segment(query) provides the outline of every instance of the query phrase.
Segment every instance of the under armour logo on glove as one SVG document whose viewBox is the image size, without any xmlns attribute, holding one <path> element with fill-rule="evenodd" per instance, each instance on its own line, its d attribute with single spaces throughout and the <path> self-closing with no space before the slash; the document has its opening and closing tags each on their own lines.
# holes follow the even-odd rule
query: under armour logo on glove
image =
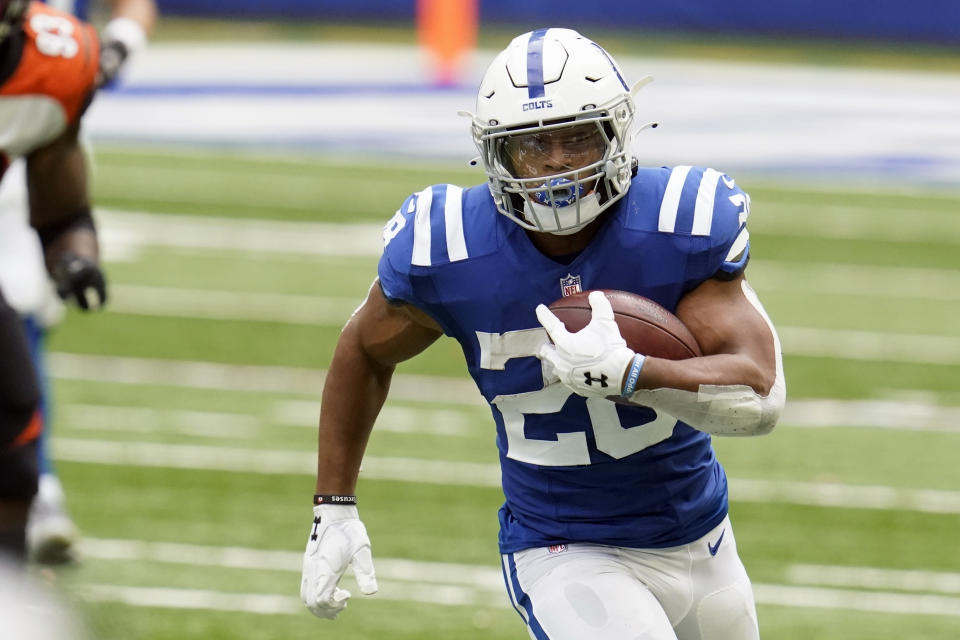
<svg viewBox="0 0 960 640">
<path fill-rule="evenodd" d="M 601 387 L 605 388 L 609 386 L 607 382 L 608 378 L 607 374 L 601 374 L 600 378 L 591 377 L 591 372 L 589 371 L 584 372 L 585 380 L 585 384 L 592 386 L 593 382 L 599 382 Z"/>
<path fill-rule="evenodd" d="M 311 541 L 316 541 L 318 537 L 318 528 L 321 522 L 321 517 L 315 517 L 313 521 L 314 525 L 313 531 L 310 537 Z"/>
</svg>

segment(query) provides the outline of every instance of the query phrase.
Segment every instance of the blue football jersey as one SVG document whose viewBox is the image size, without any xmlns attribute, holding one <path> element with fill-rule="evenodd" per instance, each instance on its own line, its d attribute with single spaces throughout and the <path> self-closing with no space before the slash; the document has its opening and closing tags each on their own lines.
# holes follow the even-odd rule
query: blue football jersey
<svg viewBox="0 0 960 640">
<path fill-rule="evenodd" d="M 715 457 L 709 435 L 650 408 L 625 406 L 604 399 L 580 397 L 558 382 L 550 383 L 536 354 L 548 336 L 535 317 L 535 307 L 582 289 L 617 289 L 644 295 L 673 311 L 683 295 L 711 277 L 734 277 L 745 268 L 749 255 L 749 239 L 745 225 L 750 199 L 728 176 L 710 168 L 684 167 L 639 169 L 626 196 L 605 212 L 596 236 L 582 252 L 566 264 L 541 255 L 522 228 L 497 212 L 487 186 L 434 185 L 409 197 L 384 229 L 385 248 L 377 271 L 387 299 L 412 304 L 427 313 L 461 345 L 469 370 L 494 417 L 506 501 L 500 511 L 500 545 L 502 554 L 557 543 L 586 542 L 641 548 L 657 548 L 684 544 L 703 536 L 723 519 L 728 508 L 725 472 Z"/>
</svg>

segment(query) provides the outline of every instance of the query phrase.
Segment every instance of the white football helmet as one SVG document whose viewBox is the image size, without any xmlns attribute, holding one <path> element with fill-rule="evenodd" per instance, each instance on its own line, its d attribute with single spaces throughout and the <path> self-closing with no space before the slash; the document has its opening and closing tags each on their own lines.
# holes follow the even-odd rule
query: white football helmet
<svg viewBox="0 0 960 640">
<path fill-rule="evenodd" d="M 495 58 L 485 73 L 478 93 L 476 114 L 471 114 L 473 137 L 480 153 L 497 210 L 528 230 L 565 235 L 581 230 L 627 192 L 637 162 L 629 153 L 635 107 L 632 93 L 651 80 L 646 77 L 631 90 L 614 60 L 600 46 L 571 29 L 546 28 L 519 35 Z"/>
</svg>

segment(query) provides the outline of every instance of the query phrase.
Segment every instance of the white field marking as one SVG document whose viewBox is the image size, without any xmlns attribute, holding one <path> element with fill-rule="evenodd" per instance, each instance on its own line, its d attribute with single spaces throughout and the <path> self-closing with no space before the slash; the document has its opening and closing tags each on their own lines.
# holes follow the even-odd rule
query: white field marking
<svg viewBox="0 0 960 640">
<path fill-rule="evenodd" d="M 266 550 L 247 548 L 117 539 L 82 538 L 78 549 L 82 557 L 109 560 L 140 561 L 255 570 L 300 572 L 303 556 L 303 551 Z M 500 592 L 503 588 L 503 577 L 497 565 L 486 566 L 465 564 L 417 561 L 401 558 L 377 557 L 375 566 L 378 579 L 470 586 Z"/>
<path fill-rule="evenodd" d="M 960 593 L 960 573 L 916 570 L 896 570 L 868 567 L 798 564 L 789 566 L 787 570 L 787 580 L 792 583 L 811 585 L 851 588 L 878 589 L 955 595 Z"/>
<path fill-rule="evenodd" d="M 131 606 L 163 608 L 209 610 L 261 614 L 282 614 L 305 615 L 307 610 L 296 596 L 281 594 L 245 593 L 230 593 L 210 590 L 125 586 L 105 584 L 82 584 L 77 587 L 79 595 L 87 601 L 104 602 L 117 602 Z M 379 581 L 379 590 L 373 598 L 394 601 L 428 603 L 433 605 L 507 608 L 505 596 L 458 585 L 435 585 L 424 583 Z M 354 587 L 352 593 L 359 593 Z M 346 586 L 351 586 L 347 580 Z"/>
<path fill-rule="evenodd" d="M 62 461 L 98 464 L 225 471 L 267 474 L 315 474 L 315 452 L 253 449 L 192 445 L 180 445 L 65 438 L 54 436 L 54 459 Z M 776 481 L 729 478 L 731 499 L 736 502 L 799 504 L 822 507 L 857 508 L 951 514 L 960 514 L 960 492 L 928 489 L 908 489 L 886 486 L 831 483 Z M 366 456 L 363 461 L 361 477 L 367 479 L 475 487 L 500 488 L 500 470 L 498 463 L 459 462 L 410 458 Z"/>
<path fill-rule="evenodd" d="M 388 431 L 398 433 L 413 433 L 444 436 L 468 436 L 475 431 L 471 429 L 472 421 L 464 410 L 413 408 L 388 405 L 382 409 L 374 428 L 379 431 Z M 316 429 L 320 408 L 320 401 L 315 402 L 290 400 L 273 402 L 272 419 L 276 422 L 285 426 L 301 426 Z"/>
<path fill-rule="evenodd" d="M 360 302 L 355 298 L 326 298 L 295 295 L 184 289 L 161 287 L 139 287 L 119 285 L 115 287 L 110 309 L 114 312 L 138 315 L 227 320 L 272 322 L 312 326 L 343 326 Z M 785 354 L 872 361 L 887 361 L 926 364 L 960 364 L 960 337 L 786 326 L 778 328 Z"/>
<path fill-rule="evenodd" d="M 904 594 L 875 591 L 876 587 L 922 590 L 953 593 L 956 585 L 930 579 L 929 572 L 894 571 L 861 567 L 864 576 L 900 575 L 905 577 L 880 584 L 870 583 L 861 585 L 875 590 L 860 591 L 764 584 L 754 584 L 758 604 L 797 607 L 809 607 L 926 615 L 960 615 L 960 599 L 928 594 Z M 490 566 L 426 562 L 397 558 L 378 558 L 374 561 L 380 587 L 377 598 L 454 605 L 507 607 L 501 570 Z M 130 562 L 151 562 L 237 569 L 300 572 L 302 557 L 301 552 L 94 538 L 81 540 L 80 548 L 81 557 Z M 246 611 L 257 613 L 301 613 L 303 607 L 295 597 L 276 594 L 248 594 L 201 590 L 137 587 L 98 584 L 81 586 L 81 593 L 88 600 L 113 601 L 138 606 Z M 804 577 L 803 571 L 822 571 L 825 576 L 848 571 L 850 567 L 796 565 L 789 570 L 800 569 L 799 579 Z"/>
<path fill-rule="evenodd" d="M 934 432 L 955 434 L 960 433 L 960 407 L 950 407 L 918 401 L 915 397 L 913 401 L 812 399 L 788 401 L 780 420 L 781 425 L 789 427 L 852 427 Z"/>
<path fill-rule="evenodd" d="M 129 259 L 145 246 L 160 247 L 315 255 L 352 256 L 378 256 L 382 251 L 382 223 L 341 223 L 295 222 L 258 219 L 236 219 L 99 209 L 97 213 L 106 260 Z M 943 221 L 953 222 L 952 217 L 937 218 L 924 227 L 918 226 L 913 218 L 907 223 L 894 223 L 883 226 L 860 224 L 856 216 L 843 215 L 825 218 L 815 225 L 803 222 L 792 223 L 789 216 L 771 217 L 763 227 L 764 232 L 804 236 L 867 239 L 873 238 L 891 242 L 944 241 Z M 837 210 L 841 213 L 857 213 L 861 209 Z"/>
<path fill-rule="evenodd" d="M 853 485 L 840 483 L 775 481 L 730 478 L 730 500 L 735 502 L 781 503 L 825 507 L 858 508 L 948 514 L 960 514 L 960 492 L 955 491 L 924 489 L 908 489 L 878 485 Z"/>
<path fill-rule="evenodd" d="M 262 430 L 268 428 L 268 424 L 257 416 L 238 412 L 191 411 L 110 405 L 82 404 L 66 404 L 62 409 L 66 426 L 72 429 L 140 433 L 172 433 L 213 438 L 253 438 Z M 375 428 L 380 431 L 448 436 L 471 436 L 471 421 L 464 411 L 385 406 L 378 417 Z M 273 403 L 274 423 L 316 430 L 319 413 L 319 402 L 293 401 L 280 401 Z"/>
<path fill-rule="evenodd" d="M 257 219 L 229 219 L 197 216 L 159 214 L 98 209 L 97 215 L 105 259 L 127 258 L 146 246 L 272 253 L 339 256 L 378 256 L 383 249 L 382 232 L 383 224 L 370 223 L 354 224 L 276 221 Z"/>
<path fill-rule="evenodd" d="M 770 260 L 756 260 L 751 262 L 749 277 L 751 283 L 758 291 L 771 290 L 835 294 L 889 298 L 919 299 L 941 301 L 951 301 L 960 300 L 960 270 L 869 265 L 858 265 L 823 263 L 805 263 Z"/>
<path fill-rule="evenodd" d="M 222 390 L 317 395 L 322 391 L 326 371 L 313 369 L 223 364 L 208 362 L 52 353 L 49 358 L 51 375 L 59 379 L 139 385 L 155 385 Z M 954 432 L 960 427 L 957 413 L 960 409 L 916 402 L 894 404 L 881 400 L 845 401 L 823 399 L 788 401 L 781 423 L 787 426 L 864 426 Z M 429 403 L 457 404 L 487 407 L 471 379 L 397 374 L 392 381 L 391 398 Z M 277 405 L 274 418 L 286 424 L 315 424 L 319 406 L 318 401 Z M 448 414 L 439 413 L 437 422 L 450 417 L 452 431 L 460 432 L 461 423 Z M 409 418 L 400 413 L 397 423 L 403 426 Z M 441 433 L 445 428 L 437 426 L 434 431 Z"/>
<path fill-rule="evenodd" d="M 784 354 L 788 355 L 844 359 L 862 361 L 882 361 L 919 364 L 960 365 L 960 337 L 860 331 L 820 329 L 804 327 L 778 327 Z"/>
<path fill-rule="evenodd" d="M 756 600 L 759 604 L 804 608 L 816 608 L 836 610 L 848 610 L 879 613 L 913 615 L 960 616 L 960 598 L 935 595 L 906 594 L 883 592 L 817 588 L 753 583 Z"/>
<path fill-rule="evenodd" d="M 184 388 L 318 395 L 322 392 L 326 370 L 278 366 L 232 365 L 209 362 L 85 355 L 52 352 L 49 356 L 49 371 L 52 376 L 59 379 L 141 385 L 160 385 Z M 473 382 L 467 377 L 459 378 L 405 374 L 397 374 L 393 378 L 390 391 L 391 397 L 426 402 L 486 405 Z"/>
<path fill-rule="evenodd" d="M 271 450 L 197 445 L 182 445 L 89 439 L 63 438 L 54 436 L 53 441 L 56 460 L 97 464 L 238 472 L 242 473 L 312 475 L 316 473 L 316 451 Z M 368 456 L 363 459 L 361 472 L 362 478 L 477 487 L 500 487 L 500 469 L 497 463 L 457 462 L 409 458 Z"/>
<path fill-rule="evenodd" d="M 167 287 L 137 286 L 113 284 L 110 290 L 110 309 L 115 312 L 138 315 L 179 317 L 226 320 L 261 321 L 313 326 L 343 326 L 363 300 L 358 297 L 329 297 L 253 292 L 194 289 Z"/>
<path fill-rule="evenodd" d="M 67 404 L 62 408 L 65 426 L 74 429 L 148 434 L 169 433 L 212 438 L 254 438 L 271 424 L 316 430 L 320 408 L 320 401 L 279 400 L 272 403 L 269 420 L 265 421 L 255 415 L 237 412 L 212 412 L 94 404 Z M 821 428 L 870 428 L 960 434 L 960 408 L 925 404 L 887 401 L 846 401 L 829 399 L 793 400 L 785 407 L 780 427 Z M 395 406 L 388 404 L 382 410 L 375 424 L 376 431 L 449 437 L 463 437 L 476 434 L 475 421 L 490 423 L 486 413 L 478 414 L 472 406 L 459 409 L 436 409 Z"/>
<path fill-rule="evenodd" d="M 134 433 L 169 433 L 216 438 L 252 438 L 256 436 L 261 422 L 253 416 L 240 413 L 176 410 L 169 409 L 163 410 L 139 407 L 80 404 L 66 404 L 63 409 L 65 423 L 73 429 L 111 431 Z"/>
<path fill-rule="evenodd" d="M 283 614 L 302 615 L 305 609 L 296 596 L 273 594 L 229 593 L 209 590 L 124 586 L 104 584 L 83 584 L 77 586 L 80 596 L 88 601 L 117 602 L 131 606 L 226 611 L 261 614 Z M 755 583 L 753 587 L 757 604 L 801 608 L 814 608 L 908 615 L 960 616 L 960 599 L 941 596 L 801 587 Z M 407 582 L 395 583 L 384 581 L 373 599 L 428 603 L 433 605 L 508 608 L 505 597 L 497 597 L 456 585 L 433 585 Z"/>
<path fill-rule="evenodd" d="M 153 587 L 137 587 L 103 584 L 79 584 L 76 588 L 80 597 L 86 601 L 99 602 L 115 602 L 131 606 L 161 608 L 242 612 L 267 615 L 272 614 L 298 614 L 304 611 L 303 605 L 295 598 L 288 595 L 245 593 L 229 593 L 209 590 Z"/>
</svg>

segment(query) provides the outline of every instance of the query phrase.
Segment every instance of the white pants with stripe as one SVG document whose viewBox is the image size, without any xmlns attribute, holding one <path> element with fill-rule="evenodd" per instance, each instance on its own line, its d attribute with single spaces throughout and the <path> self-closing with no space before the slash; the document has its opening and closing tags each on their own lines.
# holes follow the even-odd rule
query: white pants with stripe
<svg viewBox="0 0 960 640">
<path fill-rule="evenodd" d="M 683 546 L 661 549 L 635 549 L 580 543 L 548 548 L 530 549 L 502 556 L 505 580 L 512 603 L 525 622 L 531 639 L 543 640 L 759 640 L 759 634 L 752 587 L 738 554 L 730 521 L 726 519 L 703 538 Z"/>
</svg>

